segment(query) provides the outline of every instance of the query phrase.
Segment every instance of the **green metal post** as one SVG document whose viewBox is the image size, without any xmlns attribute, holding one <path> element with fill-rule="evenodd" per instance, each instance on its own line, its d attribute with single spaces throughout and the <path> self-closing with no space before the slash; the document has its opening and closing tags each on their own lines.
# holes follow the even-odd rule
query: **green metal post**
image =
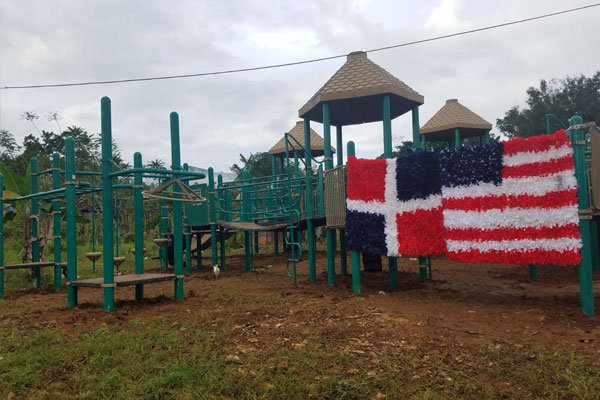
<svg viewBox="0 0 600 400">
<path fill-rule="evenodd" d="M 135 274 L 142 274 L 144 269 L 143 262 L 144 258 L 143 219 L 143 203 L 142 190 L 143 186 L 142 175 L 141 173 L 134 173 L 134 240 L 135 252 L 134 256 Z M 143 284 L 135 284 L 135 299 L 140 301 L 144 296 L 144 289 Z M 137 152 L 134 155 L 134 168 L 143 168 L 141 153 Z"/>
<path fill-rule="evenodd" d="M 209 209 L 211 224 L 210 223 L 211 235 L 211 246 L 212 266 L 217 265 L 218 263 L 217 236 L 216 229 L 217 225 L 216 208 L 215 183 L 214 175 L 214 171 L 211 166 L 208 170 L 208 182 L 209 204 Z"/>
<path fill-rule="evenodd" d="M 278 236 L 279 236 L 277 231 L 273 231 L 273 240 L 274 254 L 275 256 L 279 255 L 279 249 Z M 277 174 L 276 161 L 275 157 L 271 155 L 271 159 L 272 175 L 274 176 Z M 277 209 L 279 205 L 275 204 L 274 203 L 274 208 Z"/>
<path fill-rule="evenodd" d="M 167 238 L 168 226 L 168 206 L 165 200 L 159 200 L 159 213 L 160 217 L 159 228 L 159 236 L 162 238 Z M 160 255 L 162 271 L 165 272 L 168 270 L 167 245 L 165 245 L 160 247 L 159 251 Z M 161 180 L 161 184 L 166 183 L 166 180 Z"/>
<path fill-rule="evenodd" d="M 485 132 L 483 136 L 483 143 L 488 144 L 490 143 L 490 132 L 489 130 Z"/>
<path fill-rule="evenodd" d="M 114 190 L 114 200 L 115 204 L 114 208 L 115 218 L 115 225 L 114 223 L 115 231 L 115 256 L 119 258 L 119 215 L 118 190 L 116 187 Z M 117 182 L 118 184 L 118 179 Z"/>
<path fill-rule="evenodd" d="M 592 270 L 591 239 L 591 219 L 586 219 L 580 218 L 579 226 L 582 242 L 581 256 L 582 260 L 578 268 L 580 288 L 580 297 L 582 313 L 588 316 L 594 316 L 594 300 Z M 589 213 L 591 218 L 590 206 L 588 196 L 588 189 L 585 170 L 585 155 L 586 145 L 584 139 L 584 133 L 581 128 L 577 129 L 576 126 L 582 124 L 583 120 L 580 116 L 576 115 L 569 120 L 571 130 L 571 138 L 574 152 L 575 166 L 575 172 L 577 181 L 578 199 L 578 209 L 583 213 L 580 217 L 588 218 L 584 214 Z"/>
<path fill-rule="evenodd" d="M 383 100 L 383 114 L 382 118 L 383 124 L 384 148 L 384 158 L 392 158 L 392 136 L 391 123 L 390 100 L 390 95 L 384 95 Z M 397 261 L 396 257 L 388 257 L 388 263 L 389 283 L 392 288 L 397 287 Z"/>
<path fill-rule="evenodd" d="M 96 212 L 95 203 L 95 192 L 92 192 L 91 195 L 92 217 L 92 252 L 96 252 L 96 241 L 95 220 L 95 210 Z M 91 184 L 93 188 L 95 185 L 95 177 L 93 174 L 91 177 Z M 92 272 L 95 273 L 95 266 L 96 260 L 95 258 L 92 262 Z M 59 181 L 59 186 L 60 184 L 60 179 Z"/>
<path fill-rule="evenodd" d="M 245 264 L 245 270 L 249 272 L 252 268 L 252 237 L 251 232 L 246 230 L 244 233 L 244 242 Z M 242 191 L 242 221 L 250 221 L 251 219 L 250 215 L 251 209 L 251 205 L 250 190 L 247 186 L 243 186 Z M 248 182 L 250 179 L 249 173 L 247 169 L 243 173 L 243 179 Z"/>
<path fill-rule="evenodd" d="M 306 177 L 306 192 L 305 196 L 306 200 L 307 236 L 308 257 L 309 265 L 309 278 L 310 282 L 316 282 L 315 244 L 315 231 L 313 219 L 312 186 L 311 178 L 312 170 L 312 161 L 310 133 L 310 120 L 305 117 L 303 122 L 304 132 L 304 138 Z"/>
<path fill-rule="evenodd" d="M 202 236 L 201 232 L 196 234 L 197 245 L 197 249 L 196 253 L 197 259 L 197 270 L 201 270 L 202 266 L 202 249 L 201 245 L 202 241 Z"/>
<path fill-rule="evenodd" d="M 361 286 L 360 255 L 357 251 L 351 250 L 351 268 L 352 272 L 353 294 L 361 294 Z M 347 145 L 347 152 L 348 156 L 355 156 L 355 145 L 353 141 L 349 141 Z"/>
<path fill-rule="evenodd" d="M 102 233 L 103 253 L 102 257 L 103 267 L 103 284 L 104 310 L 108 312 L 114 311 L 114 258 L 113 235 L 113 184 L 110 175 L 112 171 L 112 139 L 111 116 L 111 103 L 109 97 L 103 97 L 101 101 L 101 117 L 102 179 Z"/>
<path fill-rule="evenodd" d="M 459 148 L 461 145 L 461 141 L 460 128 L 455 128 L 455 137 L 454 144 L 455 148 Z"/>
<path fill-rule="evenodd" d="M 174 272 L 175 276 L 174 289 L 174 296 L 175 300 L 182 300 L 184 296 L 183 273 L 183 255 L 182 202 L 175 201 L 173 204 L 173 238 L 174 260 Z M 179 118 L 177 112 L 171 112 L 170 117 L 171 139 L 171 151 L 172 163 L 171 168 L 174 170 L 181 170 L 180 150 Z M 175 193 L 180 192 L 180 188 L 174 185 L 173 190 Z"/>
<path fill-rule="evenodd" d="M 61 262 L 61 225 L 60 204 L 60 200 L 56 199 L 52 203 L 53 231 L 53 245 L 54 249 L 53 254 L 53 259 L 55 263 L 54 272 L 54 288 L 55 292 L 59 292 L 61 289 L 61 283 L 62 277 L 60 264 Z M 52 157 L 52 175 L 53 189 L 60 189 L 61 184 L 60 177 L 60 155 L 55 152 Z"/>
<path fill-rule="evenodd" d="M 412 119 L 413 141 L 413 147 L 414 149 L 421 148 L 421 136 L 425 136 L 420 134 L 419 116 L 419 112 L 418 105 L 414 105 L 412 111 Z"/>
<path fill-rule="evenodd" d="M 323 118 L 324 148 L 324 164 L 325 170 L 329 170 L 333 168 L 333 163 L 331 147 L 330 118 L 330 114 L 329 103 L 324 102 L 322 106 Z M 328 228 L 326 230 L 327 254 L 327 262 L 328 284 L 335 287 L 335 230 Z"/>
<path fill-rule="evenodd" d="M 546 134 L 550 134 L 550 124 L 549 115 L 545 115 L 544 120 L 545 118 L 546 130 Z"/>
<path fill-rule="evenodd" d="M 340 241 L 340 269 L 343 276 L 347 275 L 347 257 L 346 250 L 345 233 L 345 229 L 339 229 Z M 343 149 L 342 126 L 337 124 L 336 129 L 336 147 L 337 165 L 338 167 L 343 165 Z"/>
<path fill-rule="evenodd" d="M 32 262 L 39 262 L 40 260 L 39 227 L 39 201 L 36 199 L 31 199 L 31 223 L 32 245 Z M 31 157 L 30 162 L 30 184 L 31 194 L 36 194 L 38 191 L 37 161 L 36 157 Z M 39 288 L 41 285 L 41 277 L 40 268 L 38 267 L 32 269 L 34 287 Z"/>
<path fill-rule="evenodd" d="M 416 149 L 424 149 L 426 144 L 425 136 L 420 134 L 419 111 L 418 105 L 414 105 L 412 111 L 412 117 L 413 139 L 413 147 Z M 427 279 L 428 269 L 431 270 L 431 266 L 427 264 L 427 256 L 418 256 L 419 268 L 419 276 L 421 280 Z M 430 277 L 431 279 L 431 272 L 429 273 Z"/>
<path fill-rule="evenodd" d="M 529 277 L 532 278 L 536 278 L 537 276 L 537 266 L 534 264 L 529 264 L 528 268 L 529 270 Z"/>
<path fill-rule="evenodd" d="M 220 225 L 220 236 L 219 234 L 220 242 L 220 247 L 219 245 L 220 253 L 220 269 L 225 271 L 226 265 L 226 243 L 225 232 L 224 228 Z M 220 173 L 217 177 L 217 183 L 220 188 L 223 184 L 223 178 Z M 222 191 L 221 201 L 225 200 L 224 199 L 224 191 Z M 225 220 L 225 216 L 222 214 L 221 219 Z"/>
<path fill-rule="evenodd" d="M 77 288 L 68 284 L 71 282 L 77 280 L 77 252 L 76 213 L 76 204 L 75 167 L 75 160 L 74 141 L 72 137 L 65 138 L 65 174 L 66 196 L 66 224 L 67 256 L 67 281 L 68 307 L 72 307 L 77 305 Z"/>
<path fill-rule="evenodd" d="M 192 274 L 192 264 L 191 241 L 191 229 L 187 221 L 187 215 L 184 215 L 184 229 L 185 245 L 186 249 L 185 250 L 186 258 L 185 269 L 187 274 Z M 190 169 L 187 163 L 184 163 L 183 168 L 186 172 Z"/>
<path fill-rule="evenodd" d="M 0 174 L 0 299 L 4 298 L 4 238 L 3 219 L 4 211 L 3 213 L 4 207 L 4 195 L 3 176 L 4 175 Z"/>
</svg>

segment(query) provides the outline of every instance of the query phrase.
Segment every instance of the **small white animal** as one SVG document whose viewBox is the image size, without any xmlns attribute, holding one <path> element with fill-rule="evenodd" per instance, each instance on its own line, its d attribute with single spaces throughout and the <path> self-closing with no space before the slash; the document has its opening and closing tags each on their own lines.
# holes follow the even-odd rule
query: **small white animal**
<svg viewBox="0 0 600 400">
<path fill-rule="evenodd" d="M 213 265 L 213 271 L 216 279 L 218 279 L 220 274 L 220 269 L 218 263 L 217 265 Z"/>
</svg>

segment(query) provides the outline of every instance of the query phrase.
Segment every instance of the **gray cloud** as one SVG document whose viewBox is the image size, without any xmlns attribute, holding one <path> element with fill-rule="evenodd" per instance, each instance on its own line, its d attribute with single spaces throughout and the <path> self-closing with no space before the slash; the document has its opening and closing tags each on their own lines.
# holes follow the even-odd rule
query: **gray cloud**
<svg viewBox="0 0 600 400">
<path fill-rule="evenodd" d="M 110 0 L 66 1 L 0 1 L 0 86 L 125 78 L 200 72 L 285 62 L 367 49 L 488 25 L 586 4 L 582 1 L 566 2 L 555 0 L 484 2 L 472 0 L 382 1 L 197 1 L 124 1 Z M 170 162 L 168 114 L 175 109 L 180 115 L 183 160 L 198 166 L 226 170 L 243 153 L 266 151 L 297 119 L 297 111 L 343 63 L 341 59 L 283 69 L 221 76 L 117 85 L 31 90 L 4 90 L 0 92 L 0 127 L 12 131 L 20 140 L 33 129 L 18 117 L 28 109 L 43 115 L 56 110 L 64 117 L 62 125 L 79 125 L 91 132 L 100 131 L 99 98 L 106 94 L 113 99 L 113 134 L 127 159 L 140 150 L 146 160 L 160 158 Z M 539 79 L 584 73 L 589 75 L 599 68 L 596 39 L 600 33 L 597 22 L 600 9 L 594 9 L 511 27 L 410 47 L 373 54 L 369 57 L 425 96 L 425 104 L 421 109 L 422 124 L 442 106 L 447 98 L 456 98 L 492 123 L 513 105 L 523 104 L 526 88 L 537 84 Z M 344 127 L 344 139 L 356 141 L 359 156 L 372 157 L 382 153 L 381 124 Z M 411 139 L 410 116 L 402 116 L 393 122 L 394 142 Z M 50 130 L 54 128 L 49 122 L 39 120 L 42 128 Z M 320 124 L 313 124 L 318 133 L 322 131 Z"/>
</svg>

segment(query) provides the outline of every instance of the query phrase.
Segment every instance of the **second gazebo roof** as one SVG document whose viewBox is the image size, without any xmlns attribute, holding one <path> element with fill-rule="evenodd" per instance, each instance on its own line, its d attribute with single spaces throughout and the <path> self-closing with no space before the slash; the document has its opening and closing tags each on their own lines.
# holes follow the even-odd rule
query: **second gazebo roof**
<svg viewBox="0 0 600 400">
<path fill-rule="evenodd" d="M 445 140 L 449 135 L 453 137 L 455 128 L 459 128 L 461 137 L 464 138 L 478 136 L 487 131 L 492 130 L 492 124 L 487 121 L 463 105 L 459 103 L 457 99 L 448 99 L 445 105 L 428 120 L 421 128 L 420 133 L 427 136 L 430 140 Z"/>
<path fill-rule="evenodd" d="M 324 139 L 311 128 L 310 130 L 311 150 L 312 157 L 318 157 L 324 155 Z M 304 146 L 304 126 L 303 121 L 298 121 L 294 127 L 288 132 L 301 144 L 299 145 Z M 271 155 L 277 157 L 285 157 L 285 138 L 283 137 L 267 152 Z M 296 143 L 292 142 L 289 146 L 289 153 L 293 158 L 293 153 L 292 148 L 294 147 L 298 148 Z M 304 157 L 304 151 L 300 148 L 298 151 L 300 157 Z M 335 153 L 336 149 L 332 146 L 332 153 Z"/>
<path fill-rule="evenodd" d="M 370 60 L 365 52 L 360 51 L 351 53 L 347 57 L 347 61 L 311 98 L 299 111 L 299 116 L 303 118 L 308 117 L 310 120 L 323 123 L 322 102 L 330 102 L 330 121 L 332 125 L 350 125 L 378 121 L 382 121 L 382 98 L 384 94 L 391 94 L 391 115 L 392 119 L 410 110 L 416 105 L 424 104 L 424 97 L 381 67 Z"/>
</svg>

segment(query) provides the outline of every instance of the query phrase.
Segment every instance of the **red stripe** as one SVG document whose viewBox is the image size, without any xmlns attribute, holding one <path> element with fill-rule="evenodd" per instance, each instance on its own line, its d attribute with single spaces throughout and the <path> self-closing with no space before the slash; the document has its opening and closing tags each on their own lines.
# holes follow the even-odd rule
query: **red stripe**
<svg viewBox="0 0 600 400">
<path fill-rule="evenodd" d="M 524 265 L 529 264 L 555 265 L 560 266 L 578 265 L 581 261 L 581 257 L 579 251 L 566 251 L 562 252 L 554 250 L 548 251 L 539 250 L 526 252 L 522 251 L 506 252 L 499 251 L 481 252 L 476 250 L 465 252 L 447 252 L 447 259 L 474 263 L 498 263 Z"/>
<path fill-rule="evenodd" d="M 483 211 L 491 209 L 520 208 L 558 208 L 567 206 L 577 204 L 577 189 L 568 189 L 563 191 L 551 192 L 541 196 L 526 195 L 508 196 L 503 195 L 499 196 L 487 196 L 463 198 L 442 198 L 442 205 L 444 209 L 452 210 L 475 211 Z"/>
<path fill-rule="evenodd" d="M 570 143 L 570 141 L 567 137 L 565 130 L 560 130 L 550 135 L 543 135 L 531 137 L 527 139 L 519 138 L 512 139 L 508 141 L 503 142 L 504 150 L 504 155 L 511 155 L 520 152 L 534 152 L 545 151 L 554 147 L 560 147 L 566 143 Z"/>
<path fill-rule="evenodd" d="M 580 236 L 578 224 L 569 224 L 562 226 L 548 228 L 550 227 L 509 228 L 502 228 L 487 230 L 474 228 L 464 229 L 445 229 L 445 238 L 448 240 L 463 241 L 479 241 L 477 242 L 488 241 L 516 240 L 527 239 L 548 239 L 571 238 L 579 238 Z"/>
<path fill-rule="evenodd" d="M 570 153 L 569 155 L 548 161 L 542 162 L 537 162 L 512 166 L 504 166 L 502 170 L 502 179 L 511 178 L 527 177 L 538 176 L 545 176 L 557 173 L 562 171 L 574 169 L 574 163 L 572 155 Z"/>
</svg>

